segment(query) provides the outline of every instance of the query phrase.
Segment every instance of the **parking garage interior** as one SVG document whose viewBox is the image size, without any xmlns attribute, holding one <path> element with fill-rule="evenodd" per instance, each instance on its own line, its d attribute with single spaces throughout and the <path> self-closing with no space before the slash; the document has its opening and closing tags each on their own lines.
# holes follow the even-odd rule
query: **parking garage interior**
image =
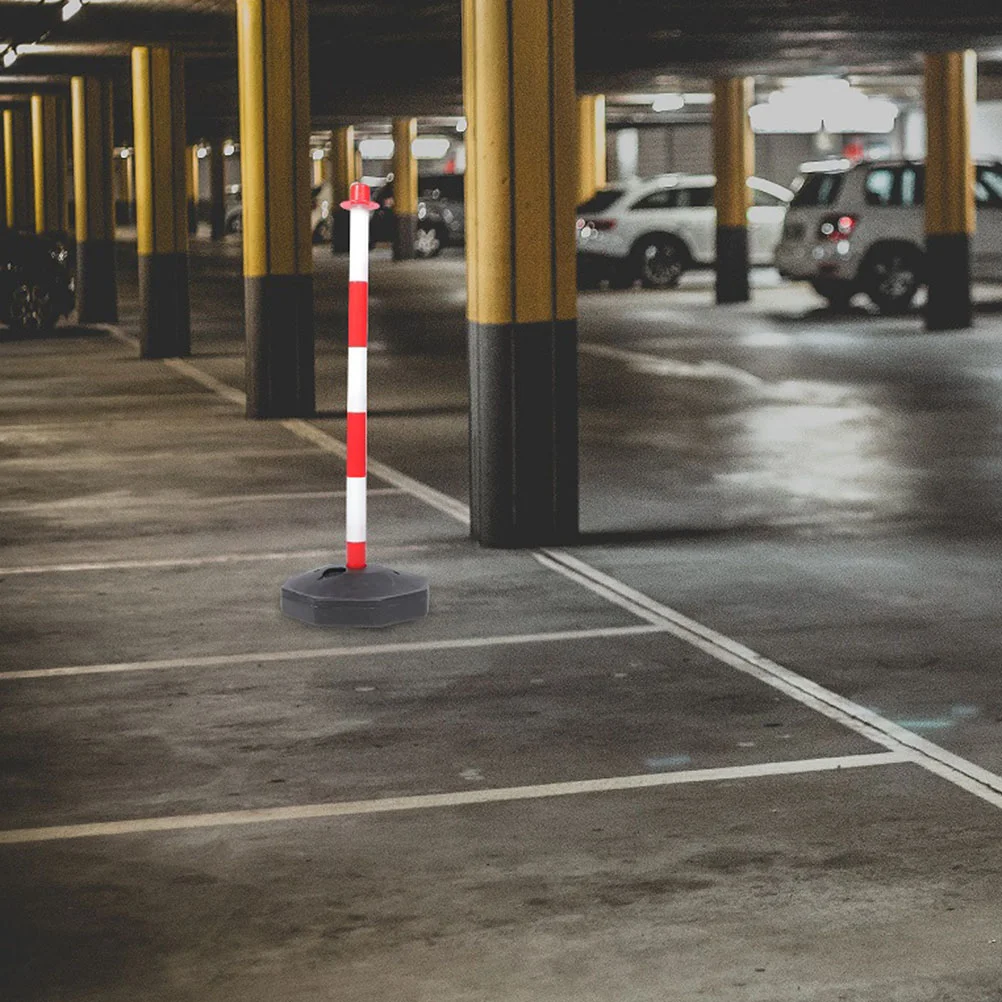
<svg viewBox="0 0 1002 1002">
<path fill-rule="evenodd" d="M 372 1000 L 989 1002 L 1002 984 L 1000 605 L 1002 202 L 991 180 L 1002 157 L 1002 12 L 974 0 L 944 4 L 539 0 L 0 0 L 0 227 L 11 301 L 0 342 L 0 998 L 15 1000 Z M 281 614 L 281 583 L 308 568 L 344 562 L 350 264 L 342 202 L 358 180 L 377 198 L 368 261 L 368 545 L 371 559 L 427 578 L 429 615 L 382 630 L 318 629 Z M 640 230 L 596 272 L 595 245 L 626 233 L 637 193 L 655 193 L 691 230 Z M 38 247 L 73 295 L 64 307 L 24 269 Z M 709 252 L 665 257 L 700 226 Z M 777 205 L 761 205 L 748 178 L 762 179 Z M 33 330 L 43 305 L 59 322 Z M 759 248 L 764 207 L 773 243 Z M 881 296 L 880 277 L 908 293 Z"/>
</svg>

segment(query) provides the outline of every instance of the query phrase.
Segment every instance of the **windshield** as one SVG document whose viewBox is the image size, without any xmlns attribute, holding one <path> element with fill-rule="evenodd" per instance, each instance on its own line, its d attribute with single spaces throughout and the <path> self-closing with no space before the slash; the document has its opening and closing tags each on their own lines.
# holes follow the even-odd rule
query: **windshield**
<svg viewBox="0 0 1002 1002">
<path fill-rule="evenodd" d="M 826 172 L 818 171 L 803 175 L 794 183 L 795 191 L 791 204 L 794 208 L 798 206 L 819 207 L 830 206 L 837 198 L 843 185 L 845 176 L 844 172 Z"/>
<path fill-rule="evenodd" d="M 602 212 L 613 206 L 623 196 L 623 190 L 619 188 L 606 188 L 600 190 L 590 199 L 577 207 L 578 214 L 592 214 Z"/>
</svg>

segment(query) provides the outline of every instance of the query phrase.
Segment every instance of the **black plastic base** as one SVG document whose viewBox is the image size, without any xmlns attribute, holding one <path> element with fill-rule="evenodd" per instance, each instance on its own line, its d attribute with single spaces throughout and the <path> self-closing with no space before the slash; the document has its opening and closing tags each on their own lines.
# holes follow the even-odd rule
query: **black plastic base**
<svg viewBox="0 0 1002 1002">
<path fill-rule="evenodd" d="M 928 234 L 926 240 L 927 304 L 925 310 L 926 328 L 930 330 L 943 330 L 964 329 L 973 325 L 973 312 L 971 294 L 970 255 L 970 239 L 967 234 Z"/>
<path fill-rule="evenodd" d="M 281 610 L 286 615 L 310 625 L 374 628 L 388 626 L 421 618 L 427 614 L 429 606 L 429 587 L 425 578 L 374 564 L 360 570 L 348 570 L 343 566 L 330 565 L 293 576 L 281 588 Z"/>
<path fill-rule="evenodd" d="M 715 287 L 717 304 L 747 302 L 750 298 L 748 240 L 747 227 L 736 227 L 718 226 L 716 233 L 716 276 Z"/>
</svg>

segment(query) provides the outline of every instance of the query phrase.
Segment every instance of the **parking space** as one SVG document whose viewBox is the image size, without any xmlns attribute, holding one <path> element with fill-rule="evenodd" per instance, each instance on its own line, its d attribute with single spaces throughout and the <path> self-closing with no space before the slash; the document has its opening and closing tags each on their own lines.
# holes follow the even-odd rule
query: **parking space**
<svg viewBox="0 0 1002 1002">
<path fill-rule="evenodd" d="M 996 548 L 976 507 L 958 511 L 914 483 L 943 475 L 941 454 L 904 435 L 906 414 L 940 442 L 963 423 L 954 469 L 993 487 L 993 316 L 952 345 L 870 316 L 835 317 L 802 330 L 814 294 L 763 278 L 751 306 L 711 309 L 696 275 L 677 293 L 617 292 L 582 295 L 582 545 L 559 551 L 482 551 L 467 539 L 461 260 L 373 268 L 374 312 L 372 553 L 430 577 L 432 615 L 387 633 L 313 631 L 280 616 L 277 589 L 286 576 L 338 554 L 342 460 L 341 263 L 316 252 L 321 417 L 309 423 L 242 420 L 240 327 L 198 306 L 231 295 L 240 281 L 227 256 L 195 256 L 196 345 L 191 362 L 135 362 L 128 300 L 119 332 L 5 343 L 2 588 L 6 639 L 0 706 L 5 821 L 0 847 L 9 934 L 2 975 L 12 999 L 185 999 L 442 998 L 655 999 L 899 998 L 983 1002 L 997 986 L 999 925 L 997 701 L 993 689 Z M 413 350 L 411 331 L 435 337 L 437 353 Z M 959 386 L 966 420 L 939 406 Z M 918 338 L 939 360 L 914 370 Z M 425 305 L 409 327 L 400 317 L 412 297 Z"/>
</svg>

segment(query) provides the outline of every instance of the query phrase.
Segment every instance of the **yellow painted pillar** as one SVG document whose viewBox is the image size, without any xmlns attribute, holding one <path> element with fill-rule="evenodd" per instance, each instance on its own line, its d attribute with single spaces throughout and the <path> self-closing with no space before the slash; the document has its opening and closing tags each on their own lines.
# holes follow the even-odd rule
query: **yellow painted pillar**
<svg viewBox="0 0 1002 1002">
<path fill-rule="evenodd" d="M 970 257 L 975 224 L 974 171 L 971 155 L 971 126 L 976 97 L 977 60 L 974 51 L 927 53 L 925 60 L 925 96 L 927 131 L 927 147 L 925 193 L 926 273 L 928 296 L 925 314 L 926 326 L 931 330 L 962 329 L 972 325 Z"/>
<path fill-rule="evenodd" d="M 718 303 L 744 302 L 750 298 L 747 217 L 751 196 L 747 181 L 754 171 L 754 137 L 751 129 L 749 113 L 753 95 L 753 79 L 745 77 L 717 79 L 714 84 L 713 138 L 716 181 L 715 193 L 716 215 L 716 299 Z"/>
<path fill-rule="evenodd" d="M 116 280 L 113 178 L 114 160 L 112 83 L 106 78 L 74 76 L 71 80 L 71 104 L 76 250 L 77 267 L 76 298 L 78 317 L 81 323 L 117 322 L 117 285 Z"/>
<path fill-rule="evenodd" d="M 188 226 L 189 235 L 193 235 L 197 232 L 198 218 L 199 188 L 198 180 L 199 172 L 198 145 L 194 144 L 187 148 L 186 161 L 186 195 Z"/>
<path fill-rule="evenodd" d="M 179 52 L 163 45 L 132 49 L 133 122 L 134 126 L 134 166 L 141 317 L 141 356 L 146 359 L 190 355 L 190 316 L 188 274 L 188 242 L 186 200 L 185 93 L 183 60 Z"/>
<path fill-rule="evenodd" d="M 4 113 L 0 110 L 0 231 L 6 231 L 9 226 L 7 212 L 7 177 L 6 164 L 7 160 L 6 151 L 6 139 L 2 119 Z"/>
<path fill-rule="evenodd" d="M 578 192 L 577 197 L 579 205 L 585 202 L 607 184 L 606 165 L 606 104 L 604 95 L 581 95 L 578 99 L 578 149 L 579 153 Z"/>
<path fill-rule="evenodd" d="M 34 231 L 34 198 L 33 193 L 31 128 L 29 110 L 26 105 L 4 109 L 3 115 L 6 193 L 5 213 L 8 227 L 20 231 Z"/>
<path fill-rule="evenodd" d="M 503 4 L 488 0 L 463 0 L 463 60 L 467 163 L 465 183 L 471 427 L 471 532 L 484 545 L 502 548 L 563 543 L 576 537 L 578 521 L 577 355 L 575 218 L 578 164 L 567 152 L 576 149 L 577 115 L 574 68 L 573 0 L 524 0 Z"/>
<path fill-rule="evenodd" d="M 396 233 L 393 245 L 393 260 L 414 259 L 418 200 L 418 178 L 417 163 L 411 146 L 417 135 L 417 122 L 415 118 L 401 117 L 393 119 L 392 127 L 394 144 L 393 161 L 393 192 Z"/>
<path fill-rule="evenodd" d="M 354 127 L 350 126 L 342 126 L 334 128 L 330 161 L 332 192 L 333 235 L 332 250 L 336 253 L 347 252 L 349 248 L 349 213 L 340 207 L 342 202 L 348 199 L 350 184 L 362 177 L 356 148 Z"/>
<path fill-rule="evenodd" d="M 68 204 L 66 188 L 67 162 L 65 109 L 62 98 L 53 94 L 33 94 L 31 98 L 32 170 L 34 189 L 34 220 L 36 233 L 68 232 Z"/>
<path fill-rule="evenodd" d="M 314 360 L 312 250 L 310 216 L 310 116 L 307 0 L 237 0 L 247 372 L 247 416 L 258 418 L 308 416 L 314 413 Z"/>
</svg>

